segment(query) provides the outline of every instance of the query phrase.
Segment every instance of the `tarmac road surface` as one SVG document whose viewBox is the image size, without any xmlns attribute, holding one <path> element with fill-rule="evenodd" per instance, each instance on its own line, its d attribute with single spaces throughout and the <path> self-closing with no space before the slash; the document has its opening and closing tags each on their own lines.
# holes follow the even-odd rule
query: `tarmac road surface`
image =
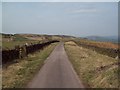
<svg viewBox="0 0 120 90">
<path fill-rule="evenodd" d="M 84 88 L 83 84 L 82 84 L 73 68 L 70 62 L 64 49 L 64 43 L 62 42 L 60 42 L 55 48 L 48 58 L 45 60 L 45 64 L 43 66 L 34 78 L 28 83 L 27 88 Z"/>
</svg>

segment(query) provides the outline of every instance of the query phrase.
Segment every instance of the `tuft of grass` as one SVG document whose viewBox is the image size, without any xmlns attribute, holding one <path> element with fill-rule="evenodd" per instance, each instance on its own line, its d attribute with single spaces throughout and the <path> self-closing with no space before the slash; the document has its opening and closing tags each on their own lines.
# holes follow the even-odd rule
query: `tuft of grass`
<svg viewBox="0 0 120 90">
<path fill-rule="evenodd" d="M 53 43 L 55 44 L 52 44 L 40 51 L 30 55 L 22 60 L 21 60 L 17 63 L 15 63 L 2 70 L 2 75 L 3 73 L 2 80 L 2 87 L 5 88 L 21 88 L 26 86 L 26 85 L 40 69 L 43 65 L 45 60 L 49 55 L 52 51 L 56 45 L 58 43 Z"/>
<path fill-rule="evenodd" d="M 85 85 L 92 88 L 118 88 L 119 83 L 118 82 L 118 66 L 117 64 L 113 65 L 110 65 L 118 62 L 118 60 L 114 59 L 114 58 L 103 55 L 89 49 L 88 49 L 78 46 L 73 42 L 66 42 L 65 45 L 65 49 L 72 64 L 78 75 Z M 101 68 L 105 66 L 110 66 L 109 68 L 103 69 Z M 100 69 L 100 70 L 98 69 L 99 67 Z"/>
</svg>

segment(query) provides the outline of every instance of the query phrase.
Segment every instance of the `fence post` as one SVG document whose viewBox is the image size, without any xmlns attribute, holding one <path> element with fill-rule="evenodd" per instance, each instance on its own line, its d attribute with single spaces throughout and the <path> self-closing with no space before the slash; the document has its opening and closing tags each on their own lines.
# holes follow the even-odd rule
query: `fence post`
<svg viewBox="0 0 120 90">
<path fill-rule="evenodd" d="M 27 56 L 27 54 L 26 45 L 24 45 L 20 47 L 19 52 L 19 57 L 20 59 L 26 56 Z"/>
</svg>

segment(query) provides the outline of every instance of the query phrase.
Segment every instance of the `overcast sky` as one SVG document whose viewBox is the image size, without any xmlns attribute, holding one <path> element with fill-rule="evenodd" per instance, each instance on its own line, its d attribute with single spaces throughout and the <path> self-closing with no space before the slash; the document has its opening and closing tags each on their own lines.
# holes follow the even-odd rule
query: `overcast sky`
<svg viewBox="0 0 120 90">
<path fill-rule="evenodd" d="M 92 36 L 90 35 L 106 36 L 117 35 L 118 33 L 118 3 L 116 2 L 75 2 L 50 2 L 3 2 L 2 5 L 2 32 L 7 33 L 27 33 L 46 34 L 57 34 L 79 36 Z"/>
</svg>

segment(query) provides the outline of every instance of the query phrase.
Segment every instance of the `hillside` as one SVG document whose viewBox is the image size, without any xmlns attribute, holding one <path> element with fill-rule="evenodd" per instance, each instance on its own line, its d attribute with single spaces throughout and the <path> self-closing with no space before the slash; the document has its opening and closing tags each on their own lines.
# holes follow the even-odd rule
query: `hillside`
<svg viewBox="0 0 120 90">
<path fill-rule="evenodd" d="M 5 47 L 11 43 L 13 44 L 13 42 L 22 42 L 20 43 L 25 42 L 23 43 L 28 42 L 28 43 L 31 42 L 36 42 L 40 41 L 40 42 L 52 40 L 58 40 L 62 41 L 60 40 L 64 41 L 75 40 L 80 40 L 82 44 L 83 43 L 88 44 L 95 46 L 107 48 L 118 48 L 118 45 L 117 44 L 113 44 L 117 42 L 117 37 L 114 36 L 108 37 L 92 36 L 89 36 L 84 39 L 85 38 L 78 38 L 73 36 L 63 35 L 51 35 L 35 34 L 6 34 L 2 33 L 2 41 L 3 47 Z"/>
<path fill-rule="evenodd" d="M 2 41 L 1 39 L 2 45 L 2 49 L 11 49 L 15 47 L 17 45 L 22 45 L 28 43 L 29 44 L 33 43 L 44 42 L 52 40 L 58 40 L 62 41 L 60 40 L 66 41 L 71 39 L 75 39 L 76 38 L 72 36 L 62 35 L 52 35 L 38 34 L 6 34 L 2 33 L 1 35 L 2 37 Z"/>
<path fill-rule="evenodd" d="M 63 70 L 65 69 L 58 69 L 58 65 L 59 66 L 61 66 L 59 68 L 63 68 L 63 63 L 59 63 L 62 60 L 64 60 L 63 55 L 64 57 L 64 53 L 59 54 L 60 50 L 65 50 L 72 65 L 76 72 L 78 76 L 82 80 L 86 87 L 92 87 L 96 88 L 100 87 L 109 88 L 114 88 L 118 86 L 118 76 L 117 78 L 118 72 L 117 74 L 118 68 L 118 55 L 116 52 L 118 48 L 118 45 L 114 43 L 110 42 L 104 42 L 91 40 L 80 38 L 75 37 L 71 36 L 61 35 L 50 35 L 30 34 L 3 34 L 2 39 L 2 45 L 3 43 L 2 49 L 12 49 L 17 45 L 21 45 L 21 46 L 27 43 L 29 44 L 27 45 L 34 45 L 40 43 L 41 43 L 52 40 L 56 40 L 61 41 L 59 44 L 57 43 L 52 44 L 44 48 L 43 51 L 41 48 L 40 52 L 36 52 L 31 54 L 24 58 L 18 60 L 18 63 L 11 63 L 7 69 L 4 69 L 3 74 L 4 72 L 3 81 L 3 86 L 6 87 L 23 87 L 27 81 L 28 80 L 29 81 L 32 75 L 33 76 L 34 76 L 34 72 L 37 72 L 37 70 L 39 67 L 39 63 L 41 68 L 45 63 L 44 62 L 49 55 L 51 54 L 52 50 L 57 50 L 53 48 L 55 48 L 56 44 L 59 49 L 58 48 L 58 53 L 54 53 L 58 55 L 59 56 L 57 56 L 53 54 L 56 59 L 54 58 L 51 60 L 58 61 L 56 60 L 60 61 L 57 63 L 59 65 L 54 64 L 51 66 L 55 66 L 57 67 L 55 71 L 60 72 L 61 75 L 61 70 L 65 71 Z M 57 78 L 61 78 L 62 75 L 58 76 Z M 54 75 L 51 75 L 46 74 L 44 75 L 52 76 Z M 62 47 L 60 49 L 60 45 L 62 45 Z M 23 73 L 26 72 L 27 74 Z M 32 49 L 30 50 L 35 50 L 33 49 Z M 9 54 L 8 54 L 9 56 L 11 55 Z M 63 57 L 62 58 L 62 59 L 59 58 Z M 14 75 L 15 77 L 15 78 L 13 77 Z M 65 67 L 67 66 L 66 64 Z M 17 67 L 19 66 L 20 68 Z M 71 74 L 67 75 L 68 76 Z M 21 78 L 22 75 L 22 80 Z M 115 50 L 115 54 L 114 52 Z M 22 70 L 21 68 L 22 66 Z"/>
<path fill-rule="evenodd" d="M 86 36 L 88 37 L 84 37 L 90 40 L 98 41 L 109 42 L 118 43 L 118 37 L 116 36 Z"/>
</svg>

